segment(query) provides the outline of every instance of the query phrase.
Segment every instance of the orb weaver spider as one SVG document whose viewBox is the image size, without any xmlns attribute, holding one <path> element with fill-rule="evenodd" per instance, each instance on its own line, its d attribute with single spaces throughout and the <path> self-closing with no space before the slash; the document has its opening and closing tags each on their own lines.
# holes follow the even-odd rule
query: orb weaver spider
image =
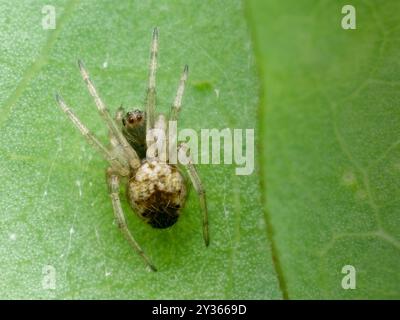
<svg viewBox="0 0 400 320">
<path fill-rule="evenodd" d="M 152 271 L 157 271 L 155 266 L 135 239 L 128 228 L 120 200 L 120 181 L 125 180 L 127 184 L 126 192 L 129 204 L 139 217 L 155 228 L 167 228 L 175 224 L 179 217 L 187 197 L 187 189 L 186 180 L 177 165 L 169 163 L 166 154 L 159 154 L 151 158 L 146 155 L 150 140 L 145 138 L 154 129 L 162 130 L 166 138 L 166 117 L 162 114 L 155 115 L 156 97 L 156 79 L 158 40 L 158 29 L 154 28 L 151 44 L 148 85 L 145 102 L 146 111 L 136 110 L 125 112 L 122 107 L 117 110 L 114 120 L 99 95 L 82 61 L 78 60 L 79 70 L 90 94 L 93 98 L 96 106 L 109 131 L 110 149 L 103 145 L 98 139 L 79 119 L 67 105 L 61 96 L 56 92 L 56 101 L 62 110 L 86 139 L 109 163 L 106 173 L 113 210 L 117 224 L 130 245 L 142 258 Z M 208 217 L 205 192 L 195 167 L 189 155 L 189 160 L 187 164 L 183 165 L 198 195 L 203 216 L 203 237 L 207 247 L 209 244 Z M 169 120 L 176 121 L 181 108 L 183 95 L 188 73 L 188 66 L 186 65 L 180 79 L 175 99 L 170 111 Z M 177 149 L 187 155 L 190 151 L 186 144 L 181 143 Z M 158 141 L 159 137 L 155 136 L 153 140 Z"/>
</svg>

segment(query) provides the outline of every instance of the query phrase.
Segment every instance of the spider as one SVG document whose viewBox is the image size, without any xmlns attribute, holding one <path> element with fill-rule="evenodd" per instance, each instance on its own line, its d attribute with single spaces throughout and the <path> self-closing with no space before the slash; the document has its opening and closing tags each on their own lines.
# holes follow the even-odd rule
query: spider
<svg viewBox="0 0 400 320">
<path fill-rule="evenodd" d="M 67 105 L 61 96 L 56 92 L 56 101 L 62 110 L 91 145 L 99 151 L 109 164 L 106 174 L 113 210 L 117 224 L 130 245 L 141 257 L 147 266 L 154 271 L 158 270 L 136 240 L 128 228 L 120 200 L 120 181 L 126 181 L 126 191 L 129 204 L 135 213 L 143 220 L 155 228 L 168 228 L 176 223 L 184 206 L 187 195 L 187 179 L 182 173 L 179 166 L 168 162 L 167 154 L 157 154 L 153 157 L 149 157 L 145 154 L 152 142 L 145 137 L 154 129 L 159 129 L 167 137 L 166 117 L 162 114 L 155 115 L 156 97 L 156 79 L 158 40 L 158 29 L 154 27 L 151 44 L 148 85 L 145 101 L 145 112 L 137 109 L 126 113 L 122 107 L 117 110 L 114 120 L 111 116 L 104 103 L 101 99 L 82 61 L 78 59 L 78 64 L 81 75 L 109 132 L 110 147 L 104 146 L 92 132 L 87 128 Z M 208 216 L 205 192 L 198 174 L 189 153 L 188 163 L 183 166 L 198 195 L 203 216 L 203 235 L 205 246 L 209 246 Z M 181 106 L 185 85 L 188 75 L 188 66 L 186 65 L 181 76 L 175 99 L 170 111 L 169 120 L 177 121 Z M 183 152 L 187 155 L 190 151 L 186 143 L 181 143 L 177 148 L 178 152 Z M 154 140 L 158 141 L 159 137 L 155 136 Z M 164 143 L 169 144 L 166 139 Z"/>
</svg>

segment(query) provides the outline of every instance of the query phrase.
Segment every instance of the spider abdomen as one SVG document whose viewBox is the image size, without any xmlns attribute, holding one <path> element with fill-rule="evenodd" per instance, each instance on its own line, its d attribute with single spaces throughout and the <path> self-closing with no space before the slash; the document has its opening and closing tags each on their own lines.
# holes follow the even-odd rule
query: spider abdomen
<svg viewBox="0 0 400 320">
<path fill-rule="evenodd" d="M 167 228 L 173 225 L 178 219 L 180 214 L 180 210 L 184 205 L 186 197 L 186 191 L 185 180 L 177 168 L 168 164 L 155 160 L 144 160 L 141 166 L 131 178 L 128 184 L 128 191 L 127 193 L 129 202 L 139 216 L 141 218 L 155 228 Z"/>
</svg>

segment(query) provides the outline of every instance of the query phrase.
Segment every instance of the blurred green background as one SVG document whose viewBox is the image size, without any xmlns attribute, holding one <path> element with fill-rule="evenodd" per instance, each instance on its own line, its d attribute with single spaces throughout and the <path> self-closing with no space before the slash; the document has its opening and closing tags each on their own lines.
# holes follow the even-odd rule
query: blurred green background
<svg viewBox="0 0 400 320">
<path fill-rule="evenodd" d="M 354 299 L 400 298 L 400 281 L 399 150 L 399 31 L 399 2 L 310 0 L 222 1 L 72 1 L 25 1 L 0 3 L 1 78 L 0 97 L 0 298 L 33 298 L 214 299 Z M 234 165 L 200 165 L 199 169 L 209 199 L 211 246 L 205 249 L 202 241 L 200 212 L 196 195 L 192 192 L 180 221 L 169 230 L 155 230 L 138 219 L 124 202 L 130 228 L 160 271 L 151 274 L 124 240 L 114 223 L 104 175 L 106 164 L 86 143 L 56 106 L 53 95 L 58 90 L 84 122 L 105 142 L 107 133 L 81 80 L 76 64 L 77 57 L 83 59 L 101 95 L 112 112 L 122 104 L 128 108 L 142 105 L 146 86 L 148 57 L 151 31 L 155 25 L 160 29 L 159 67 L 157 76 L 158 110 L 166 113 L 172 101 L 183 64 L 189 64 L 190 72 L 179 128 L 256 128 L 256 170 L 251 176 L 236 176 Z M 345 31 L 341 26 L 342 6 L 352 4 L 356 9 L 357 29 Z M 353 265 L 356 271 L 356 290 L 344 290 L 341 285 L 344 265 Z M 56 11 L 56 29 L 48 30 L 42 27 L 43 5 L 53 5 Z M 55 279 L 55 289 L 48 288 L 49 269 Z"/>
</svg>

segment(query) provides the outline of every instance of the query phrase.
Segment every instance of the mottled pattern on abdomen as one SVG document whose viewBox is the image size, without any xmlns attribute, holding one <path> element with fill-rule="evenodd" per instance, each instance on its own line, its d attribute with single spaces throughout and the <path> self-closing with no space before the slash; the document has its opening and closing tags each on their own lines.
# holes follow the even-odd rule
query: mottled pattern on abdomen
<svg viewBox="0 0 400 320">
<path fill-rule="evenodd" d="M 186 189 L 185 182 L 183 177 L 176 167 L 154 160 L 144 160 L 141 166 L 136 173 L 129 181 L 128 186 L 128 199 L 131 205 L 139 216 L 155 228 L 166 228 L 173 225 L 177 220 L 186 198 Z"/>
</svg>

